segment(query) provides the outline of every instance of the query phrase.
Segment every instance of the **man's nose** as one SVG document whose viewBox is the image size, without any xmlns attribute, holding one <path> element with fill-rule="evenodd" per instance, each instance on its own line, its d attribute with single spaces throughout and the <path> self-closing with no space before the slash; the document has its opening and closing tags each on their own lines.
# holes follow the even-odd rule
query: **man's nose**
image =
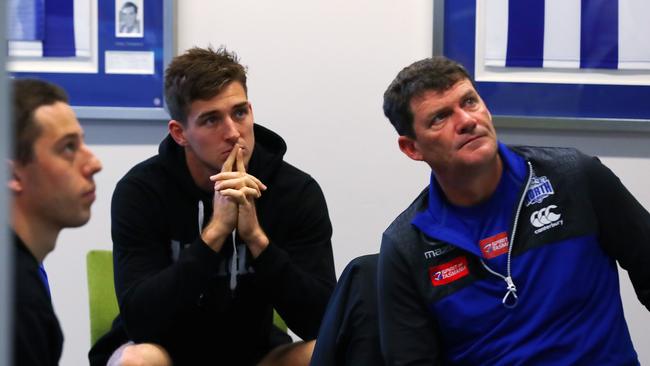
<svg viewBox="0 0 650 366">
<path fill-rule="evenodd" d="M 228 141 L 235 141 L 235 142 L 239 139 L 240 135 L 237 124 L 229 117 L 227 117 L 224 122 L 224 139 Z"/>
<path fill-rule="evenodd" d="M 89 148 L 85 143 L 82 148 L 86 154 L 86 161 L 83 167 L 83 174 L 88 177 L 92 177 L 95 174 L 102 170 L 102 163 Z"/>
<path fill-rule="evenodd" d="M 468 133 L 473 131 L 476 127 L 477 123 L 476 118 L 470 113 L 461 108 L 459 108 L 457 112 L 457 122 L 456 127 L 457 133 L 462 134 Z"/>
</svg>

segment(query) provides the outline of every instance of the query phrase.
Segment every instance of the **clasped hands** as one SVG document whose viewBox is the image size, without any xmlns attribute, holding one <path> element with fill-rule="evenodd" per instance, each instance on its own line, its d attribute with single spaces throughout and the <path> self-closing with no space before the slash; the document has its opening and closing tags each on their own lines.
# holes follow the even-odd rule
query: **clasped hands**
<svg viewBox="0 0 650 366">
<path fill-rule="evenodd" d="M 255 258 L 265 249 L 269 242 L 257 219 L 255 201 L 267 187 L 257 178 L 246 172 L 242 149 L 239 145 L 235 145 L 223 165 L 220 173 L 210 177 L 214 184 L 213 214 L 209 223 L 202 233 L 203 240 L 214 250 L 219 252 L 226 237 L 231 234 L 233 230 L 237 229 L 238 234 L 246 244 Z"/>
</svg>

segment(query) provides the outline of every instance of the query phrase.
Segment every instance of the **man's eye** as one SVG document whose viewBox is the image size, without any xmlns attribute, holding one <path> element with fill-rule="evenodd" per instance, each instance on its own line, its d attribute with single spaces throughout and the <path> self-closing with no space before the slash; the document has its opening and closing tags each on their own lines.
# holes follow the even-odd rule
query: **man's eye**
<svg viewBox="0 0 650 366">
<path fill-rule="evenodd" d="M 203 124 L 211 125 L 216 123 L 218 122 L 218 118 L 215 116 L 209 116 L 211 117 L 207 117 L 203 120 Z"/>
<path fill-rule="evenodd" d="M 68 142 L 63 146 L 62 151 L 65 154 L 73 154 L 77 151 L 78 147 L 78 144 L 74 142 Z"/>
<path fill-rule="evenodd" d="M 240 108 L 236 110 L 235 110 L 234 114 L 236 119 L 240 120 L 246 117 L 248 113 L 248 108 Z"/>
<path fill-rule="evenodd" d="M 445 120 L 447 116 L 447 113 L 441 113 L 432 117 L 430 121 L 430 125 L 433 126 L 437 126 L 443 123 Z"/>
<path fill-rule="evenodd" d="M 463 103 L 465 107 L 466 106 L 471 107 L 476 105 L 478 102 L 477 98 L 471 97 L 467 98 L 466 98 Z"/>
</svg>

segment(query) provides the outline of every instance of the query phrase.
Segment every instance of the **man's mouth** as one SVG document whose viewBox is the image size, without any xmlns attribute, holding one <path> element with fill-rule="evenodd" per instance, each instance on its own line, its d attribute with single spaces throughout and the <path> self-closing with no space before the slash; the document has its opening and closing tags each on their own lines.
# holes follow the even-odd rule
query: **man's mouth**
<svg viewBox="0 0 650 366">
<path fill-rule="evenodd" d="M 90 200 L 91 202 L 95 201 L 96 197 L 95 187 L 92 188 L 83 193 L 82 197 L 85 199 Z"/>
<path fill-rule="evenodd" d="M 485 136 L 481 135 L 475 135 L 468 138 L 464 141 L 458 146 L 458 149 L 460 149 L 476 140 L 481 138 Z"/>
</svg>

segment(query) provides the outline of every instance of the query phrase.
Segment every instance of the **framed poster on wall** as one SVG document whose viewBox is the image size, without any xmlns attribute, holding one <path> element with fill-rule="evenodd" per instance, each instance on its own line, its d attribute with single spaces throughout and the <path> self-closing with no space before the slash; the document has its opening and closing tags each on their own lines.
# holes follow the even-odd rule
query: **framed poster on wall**
<svg viewBox="0 0 650 366">
<path fill-rule="evenodd" d="M 63 87 L 69 94 L 71 104 L 80 118 L 103 119 L 168 119 L 164 106 L 164 69 L 172 57 L 173 39 L 173 0 L 8 0 L 9 23 L 8 28 L 8 57 L 7 68 L 13 77 L 29 77 L 49 80 Z"/>
<path fill-rule="evenodd" d="M 650 10 L 650 3 L 643 0 L 597 0 L 588 2 L 577 0 L 452 0 L 434 0 L 434 54 L 442 54 L 462 63 L 475 79 L 478 90 L 494 115 L 495 124 L 508 127 L 579 128 L 630 131 L 650 131 L 650 66 L 650 24 L 643 19 Z"/>
</svg>

